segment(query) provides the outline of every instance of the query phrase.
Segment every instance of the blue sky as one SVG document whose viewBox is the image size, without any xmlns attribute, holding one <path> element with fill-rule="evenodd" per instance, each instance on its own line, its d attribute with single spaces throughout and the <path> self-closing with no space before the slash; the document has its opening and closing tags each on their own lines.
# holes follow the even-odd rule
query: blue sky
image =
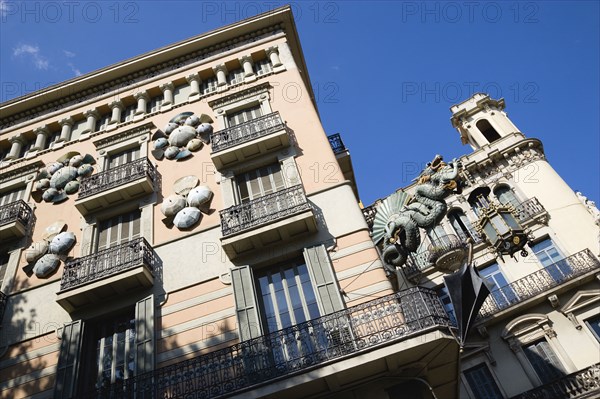
<svg viewBox="0 0 600 399">
<path fill-rule="evenodd" d="M 549 161 L 570 186 L 599 203 L 600 137 L 599 114 L 600 3 L 596 1 L 496 1 L 433 2 L 411 1 L 299 1 L 291 2 L 323 123 L 328 134 L 339 132 L 351 152 L 362 201 L 367 204 L 409 183 L 422 165 L 439 152 L 448 160 L 471 151 L 460 143 L 458 132 L 451 127 L 449 107 L 479 91 L 505 98 L 509 117 L 527 136 L 541 138 Z M 27 2 L 0 0 L 0 102 L 18 96 L 285 4 L 277 1 L 223 2 L 165 1 L 33 1 Z"/>
</svg>

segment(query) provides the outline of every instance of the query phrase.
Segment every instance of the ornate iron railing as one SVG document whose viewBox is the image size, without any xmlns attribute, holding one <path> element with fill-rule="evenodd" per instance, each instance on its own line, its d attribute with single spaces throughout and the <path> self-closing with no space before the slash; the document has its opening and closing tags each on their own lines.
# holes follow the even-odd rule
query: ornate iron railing
<svg viewBox="0 0 600 399">
<path fill-rule="evenodd" d="M 242 204 L 233 206 L 224 210 L 220 211 L 220 216 L 222 232 L 223 236 L 227 236 L 265 224 L 272 222 L 297 213 L 303 211 L 311 209 L 301 185 L 297 185 L 258 198 Z"/>
<path fill-rule="evenodd" d="M 5 308 L 7 304 L 7 296 L 1 290 L 0 293 L 0 325 L 2 322 L 3 317 L 5 310 Z"/>
<path fill-rule="evenodd" d="M 518 219 L 520 223 L 524 224 L 530 221 L 536 217 L 547 212 L 545 209 L 540 203 L 536 197 L 533 197 L 519 204 L 515 209 L 516 214 Z"/>
<path fill-rule="evenodd" d="M 480 311 L 479 319 L 485 319 L 502 310 L 545 292 L 566 282 L 589 272 L 600 268 L 600 263 L 589 249 L 585 249 L 564 259 L 558 261 L 544 268 L 515 281 L 505 286 L 494 289 L 484 303 Z"/>
<path fill-rule="evenodd" d="M 148 177 L 154 185 L 156 181 L 156 170 L 148 158 L 145 157 L 120 166 L 112 168 L 100 173 L 94 174 L 82 180 L 80 185 L 78 198 L 81 199 L 122 185 L 137 180 L 141 178 Z"/>
<path fill-rule="evenodd" d="M 456 235 L 448 234 L 431 240 L 431 243 L 428 247 L 429 257 L 428 261 L 433 264 L 442 256 L 450 252 L 458 250 L 465 250 L 466 244 L 460 239 Z"/>
<path fill-rule="evenodd" d="M 401 292 L 374 300 L 253 339 L 249 340 L 150 372 L 98 390 L 85 397 L 94 398 L 156 398 L 171 399 L 186 398 L 205 399 L 222 397 L 268 382 L 274 379 L 293 375 L 318 367 L 339 358 L 373 350 L 434 329 L 447 328 L 451 324 L 435 292 L 425 288 L 415 287 Z"/>
<path fill-rule="evenodd" d="M 596 364 L 587 368 L 557 379 L 549 383 L 525 392 L 511 398 L 512 399 L 544 399 L 559 398 L 563 399 L 586 398 L 592 399 L 600 396 L 600 364 Z"/>
<path fill-rule="evenodd" d="M 343 142 L 339 133 L 337 133 L 329 136 L 327 136 L 334 154 L 338 154 L 343 152 L 347 150 Z"/>
<path fill-rule="evenodd" d="M 32 210 L 26 202 L 22 200 L 18 200 L 16 201 L 0 207 L 0 226 L 10 223 L 15 222 L 19 222 L 25 226 L 28 226 L 33 214 Z"/>
<path fill-rule="evenodd" d="M 285 124 L 280 117 L 279 112 L 274 112 L 235 126 L 211 133 L 211 138 L 212 152 L 214 153 L 241 144 L 286 128 Z"/>
<path fill-rule="evenodd" d="M 147 241 L 143 238 L 138 238 L 131 241 L 103 250 L 97 252 L 91 255 L 75 259 L 66 263 L 61 280 L 60 289 L 62 291 L 81 285 L 95 281 L 134 268 L 143 264 L 147 266 L 153 274 L 157 262 L 157 258 L 153 249 Z"/>
</svg>

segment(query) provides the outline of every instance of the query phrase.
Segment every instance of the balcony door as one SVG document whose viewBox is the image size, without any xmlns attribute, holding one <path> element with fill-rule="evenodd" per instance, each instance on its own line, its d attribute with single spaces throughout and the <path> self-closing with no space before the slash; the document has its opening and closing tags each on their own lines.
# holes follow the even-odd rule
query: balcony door
<svg viewBox="0 0 600 399">
<path fill-rule="evenodd" d="M 259 118 L 262 114 L 260 104 L 257 104 L 250 107 L 237 111 L 232 112 L 227 114 L 227 118 L 228 126 L 231 127 L 239 125 L 249 121 L 253 119 Z"/>
<path fill-rule="evenodd" d="M 0 193 L 0 206 L 4 206 L 17 201 L 23 199 L 25 194 L 26 186 L 22 186 L 17 188 L 1 192 Z"/>
<path fill-rule="evenodd" d="M 495 263 L 481 270 L 481 275 L 488 281 L 494 284 L 494 288 L 490 294 L 500 309 L 503 309 L 519 301 L 519 298 L 507 281 L 506 278 L 499 268 L 498 264 Z"/>
<path fill-rule="evenodd" d="M 538 260 L 554 281 L 559 283 L 565 280 L 572 272 L 571 268 L 561 251 L 553 242 L 551 239 L 548 238 L 538 243 L 530 246 Z"/>
<path fill-rule="evenodd" d="M 132 212 L 101 221 L 98 226 L 98 231 L 96 243 L 96 251 L 102 251 L 129 242 L 139 237 L 140 237 L 140 229 L 141 211 L 138 209 Z"/>
</svg>

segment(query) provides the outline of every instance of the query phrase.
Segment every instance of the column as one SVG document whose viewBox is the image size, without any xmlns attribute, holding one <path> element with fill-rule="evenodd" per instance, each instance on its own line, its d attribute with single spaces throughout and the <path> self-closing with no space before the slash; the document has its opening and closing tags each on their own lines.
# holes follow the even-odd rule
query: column
<svg viewBox="0 0 600 399">
<path fill-rule="evenodd" d="M 84 112 L 84 115 L 87 119 L 86 123 L 86 127 L 82 133 L 82 135 L 88 134 L 94 131 L 95 129 L 96 123 L 100 116 L 98 112 L 95 108 L 88 110 Z"/>
<path fill-rule="evenodd" d="M 161 112 L 170 109 L 174 101 L 173 94 L 174 88 L 174 84 L 173 86 L 172 82 L 168 82 L 161 85 L 160 86 L 161 91 L 162 89 L 163 95 L 163 101 L 161 105 Z"/>
<path fill-rule="evenodd" d="M 147 92 L 146 91 L 142 91 L 134 94 L 134 97 L 137 101 L 137 107 L 136 111 L 134 115 L 137 116 L 141 115 L 145 115 L 147 106 L 147 102 L 148 102 L 150 98 Z"/>
<path fill-rule="evenodd" d="M 26 146 L 26 141 L 24 137 L 21 135 L 13 137 L 8 141 L 11 143 L 11 148 L 9 153 L 6 157 L 5 159 L 7 160 L 11 160 L 20 158 L 22 149 L 25 144 Z"/>
<path fill-rule="evenodd" d="M 47 139 L 50 135 L 50 132 L 46 126 L 45 125 L 37 128 L 33 131 L 36 135 L 36 140 L 32 150 L 39 151 L 44 150 L 46 146 Z"/>
<path fill-rule="evenodd" d="M 119 123 L 121 119 L 121 114 L 124 109 L 124 105 L 123 104 L 120 100 L 117 100 L 110 103 L 109 106 L 111 108 L 112 112 L 111 120 L 109 121 L 109 125 L 114 125 Z"/>
<path fill-rule="evenodd" d="M 239 60 L 240 64 L 241 64 L 244 71 L 244 77 L 246 82 L 248 82 L 256 80 L 256 78 L 253 67 L 253 61 L 251 56 L 247 55 L 248 56 L 242 56 Z"/>
<path fill-rule="evenodd" d="M 200 95 L 200 86 L 201 80 L 198 73 L 194 73 L 187 76 L 186 77 L 187 82 L 191 85 L 191 90 L 188 97 L 188 101 L 198 99 Z"/>
<path fill-rule="evenodd" d="M 226 66 L 223 64 L 221 64 L 214 67 L 213 66 L 213 70 L 217 77 L 218 86 L 224 86 L 228 83 L 227 82 L 226 76 L 228 71 L 227 70 Z"/>
<path fill-rule="evenodd" d="M 279 57 L 278 48 L 275 46 L 266 49 L 266 53 L 270 60 L 273 67 L 274 68 L 282 65 L 282 64 Z"/>
<path fill-rule="evenodd" d="M 69 117 L 62 119 L 58 122 L 61 126 L 61 131 L 60 136 L 57 140 L 57 142 L 62 142 L 69 141 L 71 136 L 71 133 L 74 122 L 70 117 Z"/>
</svg>

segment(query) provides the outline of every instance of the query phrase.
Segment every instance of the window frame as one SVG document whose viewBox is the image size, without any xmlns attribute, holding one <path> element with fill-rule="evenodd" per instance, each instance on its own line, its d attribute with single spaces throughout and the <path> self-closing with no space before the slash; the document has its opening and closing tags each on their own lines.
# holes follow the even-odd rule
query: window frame
<svg viewBox="0 0 600 399">
<path fill-rule="evenodd" d="M 468 371 L 478 368 L 482 368 L 488 372 L 490 378 L 489 382 L 493 383 L 493 386 L 497 389 L 497 393 L 501 396 L 497 396 L 498 399 L 502 399 L 506 397 L 502 389 L 501 385 L 498 381 L 496 376 L 487 361 L 484 361 L 469 367 L 461 372 L 461 378 L 464 384 L 468 391 L 469 396 L 472 398 L 479 399 L 480 397 L 478 391 L 474 390 L 468 377 L 467 374 Z"/>
</svg>

